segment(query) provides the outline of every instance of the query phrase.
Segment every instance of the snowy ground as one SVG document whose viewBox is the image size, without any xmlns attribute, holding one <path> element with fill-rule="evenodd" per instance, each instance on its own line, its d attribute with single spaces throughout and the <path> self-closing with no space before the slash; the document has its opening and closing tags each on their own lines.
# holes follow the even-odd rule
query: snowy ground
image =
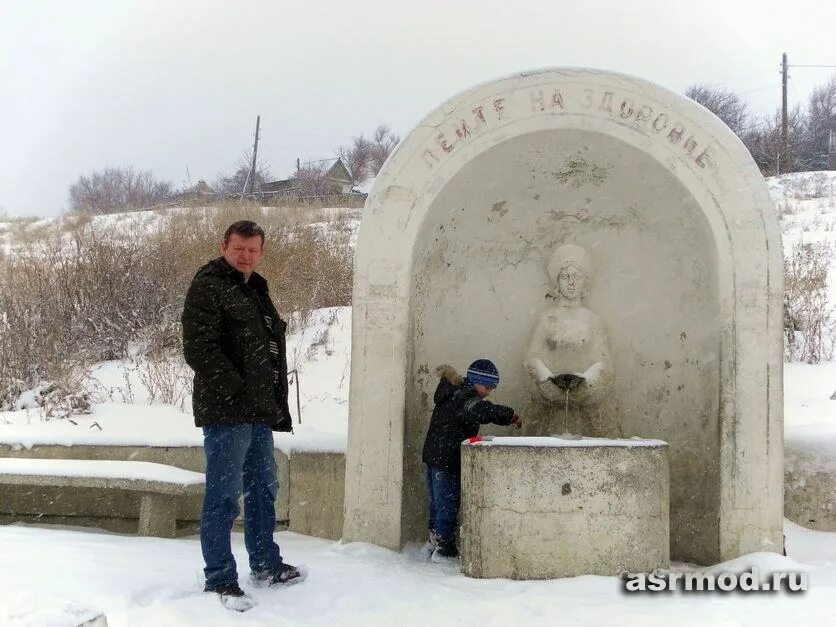
<svg viewBox="0 0 836 627">
<path fill-rule="evenodd" d="M 102 402 L 95 405 L 92 414 L 63 419 L 45 419 L 40 408 L 25 398 L 22 403 L 32 406 L 12 412 L 0 412 L 0 444 L 29 447 L 38 444 L 57 444 L 69 446 L 77 444 L 181 446 L 203 446 L 202 431 L 194 426 L 190 396 L 183 396 L 177 406 L 162 404 L 149 404 L 149 392 L 142 382 L 142 364 L 126 362 L 106 362 L 94 369 L 89 388 Z M 344 451 L 347 432 L 351 308 L 318 309 L 307 328 L 288 337 L 288 360 L 290 369 L 298 368 L 301 412 L 301 424 L 297 410 L 295 382 L 290 388 L 290 406 L 294 421 L 294 434 L 275 433 L 276 447 L 288 452 L 293 450 Z"/>
<path fill-rule="evenodd" d="M 830 399 L 836 392 L 836 361 L 813 365 L 798 363 L 784 364 L 784 431 L 785 445 L 815 453 L 820 460 L 821 469 L 836 473 L 836 399 Z"/>
<path fill-rule="evenodd" d="M 589 576 L 541 582 L 467 579 L 454 566 L 430 564 L 413 547 L 400 554 L 366 544 L 342 544 L 283 532 L 275 535 L 288 562 L 307 565 L 311 574 L 303 584 L 280 590 L 249 589 L 260 604 L 244 615 L 223 609 L 214 596 L 202 593 L 201 554 L 197 538 L 169 540 L 22 526 L 0 527 L 0 554 L 4 555 L 0 579 L 0 625 L 66 626 L 72 608 L 98 608 L 106 614 L 109 626 L 258 625 L 449 625 L 675 625 L 679 627 L 713 625 L 836 625 L 836 545 L 831 534 L 814 533 L 788 522 L 788 557 L 761 553 L 716 566 L 711 571 L 739 571 L 755 566 L 762 572 L 788 571 L 809 573 L 809 590 L 804 593 L 624 593 L 618 578 Z M 247 563 L 242 537 L 236 533 L 234 550 L 239 566 Z"/>
</svg>

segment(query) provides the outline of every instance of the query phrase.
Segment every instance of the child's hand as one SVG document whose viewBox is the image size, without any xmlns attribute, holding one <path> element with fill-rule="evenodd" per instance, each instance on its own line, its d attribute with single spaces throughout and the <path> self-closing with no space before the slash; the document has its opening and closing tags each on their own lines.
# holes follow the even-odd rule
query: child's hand
<svg viewBox="0 0 836 627">
<path fill-rule="evenodd" d="M 520 429 L 523 423 L 523 421 L 522 417 L 516 414 L 514 414 L 511 423 L 515 428 Z"/>
</svg>

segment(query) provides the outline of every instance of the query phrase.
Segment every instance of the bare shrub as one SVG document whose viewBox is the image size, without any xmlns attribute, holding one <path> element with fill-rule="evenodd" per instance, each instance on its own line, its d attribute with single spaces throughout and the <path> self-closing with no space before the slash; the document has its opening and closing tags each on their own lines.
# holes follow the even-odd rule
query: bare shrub
<svg viewBox="0 0 836 627">
<path fill-rule="evenodd" d="M 324 326 L 318 330 L 310 343 L 306 352 L 306 359 L 309 361 L 315 359 L 319 351 L 323 350 L 327 356 L 333 354 L 333 350 L 329 348 L 330 332 L 332 326 L 336 323 L 337 317 L 337 311 L 333 308 L 329 313 L 328 317 L 324 322 Z"/>
<path fill-rule="evenodd" d="M 370 178 L 376 176 L 389 156 L 400 141 L 400 137 L 395 134 L 387 125 L 379 125 L 375 131 L 371 140 L 365 138 L 363 134 L 352 138 L 351 146 L 343 146 L 339 148 L 338 152 L 351 173 L 355 185 L 360 185 Z"/>
<path fill-rule="evenodd" d="M 55 372 L 56 379 L 51 381 L 43 381 L 34 391 L 34 402 L 41 408 L 46 419 L 62 419 L 67 418 L 71 415 L 88 414 L 92 413 L 93 399 L 85 385 L 90 376 L 90 368 L 76 360 L 69 359 L 62 362 Z"/>
<path fill-rule="evenodd" d="M 252 161 L 251 151 L 240 158 L 234 172 L 220 174 L 217 178 L 212 187 L 217 199 L 240 196 L 246 193 L 259 190 L 263 184 L 271 180 L 272 176 L 267 166 L 259 160 L 256 166 L 255 175 L 251 177 Z"/>
<path fill-rule="evenodd" d="M 805 127 L 805 117 L 801 107 L 797 106 L 788 111 L 788 126 L 786 151 L 784 148 L 781 127 L 781 112 L 777 111 L 771 115 L 766 115 L 753 121 L 752 125 L 740 136 L 765 177 L 781 173 L 793 172 L 805 169 L 806 159 L 803 146 Z"/>
<path fill-rule="evenodd" d="M 16 246 L 27 245 L 37 242 L 51 236 L 52 226 L 51 222 L 32 217 L 27 217 L 13 222 L 9 230 L 12 241 L 14 241 Z"/>
<path fill-rule="evenodd" d="M 359 185 L 366 181 L 371 175 L 370 170 L 370 166 L 374 144 L 362 135 L 352 138 L 351 146 L 341 146 L 338 152 L 341 158 L 350 172 L 355 185 Z"/>
<path fill-rule="evenodd" d="M 296 181 L 298 194 L 303 197 L 320 196 L 333 193 L 333 183 L 327 178 L 328 167 L 325 162 L 311 162 L 300 165 L 294 177 Z"/>
<path fill-rule="evenodd" d="M 733 131 L 740 136 L 748 125 L 750 116 L 746 103 L 734 92 L 725 88 L 703 84 L 693 84 L 686 89 L 685 95 L 709 110 L 722 120 Z"/>
<path fill-rule="evenodd" d="M 45 417 L 58 419 L 67 418 L 71 415 L 88 414 L 92 413 L 92 403 L 89 393 L 82 387 L 76 387 L 82 383 L 78 380 L 65 383 L 51 382 L 42 388 L 38 397 L 38 402 L 43 409 Z"/>
<path fill-rule="evenodd" d="M 197 269 L 211 259 L 220 256 L 220 239 L 229 224 L 244 217 L 261 223 L 267 234 L 264 262 L 258 270 L 269 280 L 272 296 L 283 316 L 304 325 L 315 308 L 350 304 L 353 262 L 349 228 L 332 229 L 301 223 L 301 216 L 290 217 L 280 210 L 265 210 L 254 204 L 236 203 L 217 209 L 183 209 L 164 213 L 151 229 L 140 221 L 120 219 L 117 225 L 97 226 L 97 222 L 80 219 L 69 225 L 54 224 L 50 231 L 8 255 L 0 256 L 0 409 L 9 409 L 22 391 L 59 378 L 68 355 L 80 365 L 125 358 L 133 354 L 164 356 L 178 355 L 182 349 L 180 319 L 186 290 Z M 148 366 L 144 373 L 153 399 L 177 404 L 183 397 L 173 365 L 165 357 Z M 122 393 L 134 398 L 132 389 Z"/>
<path fill-rule="evenodd" d="M 149 171 L 135 171 L 131 167 L 107 168 L 100 171 L 96 171 L 86 176 L 82 175 L 69 189 L 71 211 L 98 214 L 135 210 L 154 205 L 171 196 L 172 192 L 171 183 L 159 180 Z"/>
<path fill-rule="evenodd" d="M 788 194 L 798 200 L 822 198 L 830 198 L 832 201 L 833 191 L 833 186 L 832 179 L 825 172 L 811 172 L 798 175 L 785 180 L 784 186 Z"/>
<path fill-rule="evenodd" d="M 92 214 L 82 212 L 71 214 L 64 217 L 61 223 L 62 230 L 69 233 L 78 231 L 90 225 L 93 219 Z"/>
<path fill-rule="evenodd" d="M 797 212 L 797 208 L 794 203 L 788 200 L 784 200 L 777 204 L 777 210 L 779 218 L 783 219 L 793 215 Z"/>
<path fill-rule="evenodd" d="M 828 82 L 816 87 L 809 96 L 806 113 L 803 147 L 806 158 L 805 169 L 816 170 L 826 170 L 828 166 L 829 133 L 836 123 L 836 75 L 832 75 Z"/>
<path fill-rule="evenodd" d="M 137 366 L 135 365 L 130 366 L 123 364 L 121 368 L 122 378 L 124 384 L 116 388 L 112 388 L 108 391 L 111 400 L 116 400 L 114 395 L 115 391 L 119 393 L 122 399 L 121 402 L 128 404 L 133 404 L 135 400 L 135 396 L 133 388 L 133 384 L 131 378 L 131 373 L 137 370 Z"/>
<path fill-rule="evenodd" d="M 0 373 L 0 411 L 6 411 L 14 408 L 21 395 L 25 390 L 26 386 L 22 379 Z"/>
<path fill-rule="evenodd" d="M 375 176 L 379 173 L 383 165 L 400 141 L 400 137 L 391 131 L 389 127 L 385 125 L 380 125 L 375 131 L 373 139 L 374 144 L 372 151 L 370 162 L 370 175 Z"/>
<path fill-rule="evenodd" d="M 834 250 L 828 242 L 805 244 L 795 246 L 789 258 L 785 262 L 785 359 L 789 361 L 804 361 L 810 364 L 832 359 L 834 351 L 834 333 L 836 326 L 833 307 L 828 301 L 827 286 L 828 269 L 834 258 Z"/>
<path fill-rule="evenodd" d="M 162 403 L 177 406 L 182 410 L 186 399 L 192 392 L 193 384 L 189 369 L 180 353 L 172 353 L 150 355 L 138 363 L 138 372 L 140 380 L 149 393 L 149 403 Z"/>
</svg>

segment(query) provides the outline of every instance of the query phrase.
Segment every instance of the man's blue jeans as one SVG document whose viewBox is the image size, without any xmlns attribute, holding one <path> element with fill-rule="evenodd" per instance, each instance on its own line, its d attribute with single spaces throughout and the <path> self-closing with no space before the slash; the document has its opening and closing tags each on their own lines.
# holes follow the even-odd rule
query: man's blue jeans
<svg viewBox="0 0 836 627">
<path fill-rule="evenodd" d="M 429 499 L 429 528 L 439 536 L 439 540 L 449 544 L 455 542 L 460 494 L 460 482 L 459 473 L 451 471 L 427 467 L 426 480 Z"/>
<path fill-rule="evenodd" d="M 257 424 L 207 426 L 203 428 L 206 460 L 206 487 L 201 518 L 200 534 L 202 551 L 206 566 L 204 570 L 207 588 L 238 582 L 236 565 L 231 549 L 231 533 L 234 522 L 240 511 L 238 502 L 243 490 L 245 521 L 245 542 L 251 570 L 255 573 L 279 573 L 283 562 L 279 547 L 273 540 L 275 525 L 275 503 L 278 486 L 275 462 L 272 431 L 269 425 Z"/>
</svg>

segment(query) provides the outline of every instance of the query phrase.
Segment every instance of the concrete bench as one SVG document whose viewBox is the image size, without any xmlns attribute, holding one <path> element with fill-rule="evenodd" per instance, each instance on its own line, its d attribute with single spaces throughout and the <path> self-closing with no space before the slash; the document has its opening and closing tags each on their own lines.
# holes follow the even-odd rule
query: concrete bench
<svg viewBox="0 0 836 627">
<path fill-rule="evenodd" d="M 204 474 L 161 464 L 146 462 L 98 460 L 1 458 L 0 463 L 0 484 L 24 486 L 83 488 L 98 488 L 135 491 L 141 494 L 138 535 L 174 538 L 176 530 L 176 497 L 201 494 L 206 486 Z"/>
</svg>

